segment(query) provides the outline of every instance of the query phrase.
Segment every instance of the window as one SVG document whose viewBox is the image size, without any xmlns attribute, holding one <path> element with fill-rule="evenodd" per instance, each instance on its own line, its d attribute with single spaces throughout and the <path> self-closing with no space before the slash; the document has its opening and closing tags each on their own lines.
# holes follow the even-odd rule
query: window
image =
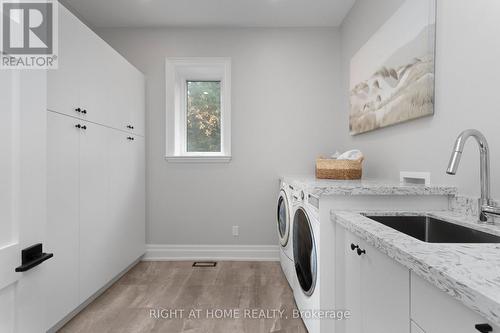
<svg viewBox="0 0 500 333">
<path fill-rule="evenodd" d="M 221 81 L 187 81 L 187 152 L 221 152 L 221 132 L 220 119 L 221 121 L 220 104 L 221 100 L 220 95 L 220 91 Z"/>
<path fill-rule="evenodd" d="M 166 117 L 167 125 L 166 160 L 174 162 L 229 162 L 231 158 L 230 121 L 230 59 L 226 58 L 166 58 Z"/>
</svg>

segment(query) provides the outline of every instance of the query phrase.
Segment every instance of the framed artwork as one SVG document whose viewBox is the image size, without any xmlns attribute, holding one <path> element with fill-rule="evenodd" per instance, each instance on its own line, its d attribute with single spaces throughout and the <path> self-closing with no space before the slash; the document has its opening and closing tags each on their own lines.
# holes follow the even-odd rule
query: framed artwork
<svg viewBox="0 0 500 333">
<path fill-rule="evenodd" d="M 435 51 L 436 29 L 436 0 L 406 0 L 397 10 L 353 57 L 350 66 L 350 108 L 349 123 L 351 136 L 434 114 Z"/>
</svg>

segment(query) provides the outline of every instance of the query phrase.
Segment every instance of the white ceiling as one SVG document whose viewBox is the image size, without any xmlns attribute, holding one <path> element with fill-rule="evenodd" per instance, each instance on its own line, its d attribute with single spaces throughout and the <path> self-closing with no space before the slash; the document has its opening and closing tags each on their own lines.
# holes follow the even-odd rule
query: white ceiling
<svg viewBox="0 0 500 333">
<path fill-rule="evenodd" d="M 81 17 L 91 25 L 97 28 L 114 27 L 324 27 L 339 26 L 343 19 L 354 4 L 355 0 L 62 0 L 63 3 L 68 4 Z"/>
</svg>

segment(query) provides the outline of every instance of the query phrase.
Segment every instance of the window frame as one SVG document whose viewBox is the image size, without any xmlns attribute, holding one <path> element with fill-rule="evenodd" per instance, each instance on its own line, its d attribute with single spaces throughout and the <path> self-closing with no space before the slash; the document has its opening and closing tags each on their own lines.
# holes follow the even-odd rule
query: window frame
<svg viewBox="0 0 500 333">
<path fill-rule="evenodd" d="M 166 160 L 173 162 L 228 162 L 232 159 L 231 152 L 231 58 L 210 58 L 188 57 L 186 58 L 166 58 Z M 220 81 L 221 88 L 220 105 L 221 117 L 220 121 L 221 133 L 221 152 L 187 152 L 187 81 Z"/>
</svg>

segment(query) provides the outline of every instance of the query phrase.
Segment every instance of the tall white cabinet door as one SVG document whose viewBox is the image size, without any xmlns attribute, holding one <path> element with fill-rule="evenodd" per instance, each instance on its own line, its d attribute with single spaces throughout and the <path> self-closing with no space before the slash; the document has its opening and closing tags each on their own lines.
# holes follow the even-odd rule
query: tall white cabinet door
<svg viewBox="0 0 500 333">
<path fill-rule="evenodd" d="M 51 297 L 47 305 L 48 309 L 48 324 L 47 329 L 53 326 L 79 305 L 79 267 L 78 263 L 79 249 L 79 140 L 81 130 L 74 126 L 78 123 L 76 119 L 52 112 L 47 112 L 48 125 L 47 160 L 47 246 L 54 254 L 54 258 L 47 263 L 49 274 L 47 290 L 50 295 L 57 295 L 57 297 Z"/>
<path fill-rule="evenodd" d="M 132 90 L 133 82 L 132 84 L 131 70 L 133 67 L 126 60 L 113 50 L 116 54 L 114 57 L 114 64 L 112 68 L 110 68 L 110 73 L 115 77 L 115 83 L 110 90 L 110 95 L 116 96 L 114 98 L 115 108 L 110 111 L 111 127 L 128 132 L 134 132 L 131 128 L 132 124 L 131 114 L 130 110 L 137 92 Z"/>
<path fill-rule="evenodd" d="M 99 125 L 83 122 L 86 127 L 82 132 L 80 139 L 80 268 L 80 298 L 82 302 L 105 285 L 112 277 L 112 263 L 110 250 L 114 245 L 116 231 L 110 220 L 110 209 L 109 200 L 110 196 L 109 179 L 109 165 L 110 161 L 108 145 L 109 139 L 109 129 Z"/>
<path fill-rule="evenodd" d="M 136 134 L 144 136 L 145 134 L 145 82 L 144 75 L 136 69 L 132 67 L 131 70 L 131 76 L 132 94 L 133 98 L 131 102 L 130 116 L 132 125 L 134 128 L 133 130 Z"/>
<path fill-rule="evenodd" d="M 144 162 L 144 139 L 140 137 L 131 135 L 120 131 L 111 130 L 110 149 L 110 218 L 109 222 L 113 224 L 115 232 L 112 239 L 117 246 L 113 250 L 113 268 L 116 275 L 144 253 L 145 233 L 144 229 L 145 223 L 145 204 L 144 199 L 145 195 Z"/>
<path fill-rule="evenodd" d="M 360 241 L 360 248 L 367 252 L 359 257 L 361 263 L 361 282 L 360 286 L 361 294 L 362 320 L 362 330 L 358 332 L 371 333 L 410 333 L 410 320 L 409 316 L 410 310 L 410 273 L 408 269 L 402 266 L 378 250 L 362 241 Z"/>
<path fill-rule="evenodd" d="M 145 131 L 145 115 L 144 111 L 145 107 L 145 84 L 143 74 L 125 60 L 122 58 L 121 70 L 119 74 L 121 78 L 121 84 L 119 88 L 121 96 L 117 102 L 120 104 L 120 113 L 117 117 L 117 119 L 120 123 L 119 128 L 138 135 L 144 135 Z"/>
<path fill-rule="evenodd" d="M 355 251 L 351 247 L 359 244 L 359 239 L 349 232 L 346 232 L 345 251 L 345 308 L 351 312 L 351 317 L 345 321 L 345 333 L 362 333 L 362 318 L 361 295 L 360 284 L 361 286 L 361 260 Z"/>
<path fill-rule="evenodd" d="M 58 36 L 59 40 L 58 69 L 47 71 L 48 92 L 47 93 L 47 109 L 72 116 L 81 116 L 80 112 L 75 111 L 79 106 L 79 69 L 81 65 L 80 53 L 82 48 L 87 47 L 79 42 L 79 37 L 83 24 L 63 6 L 59 6 L 58 14 L 59 16 L 59 32 Z"/>
<path fill-rule="evenodd" d="M 134 241 L 134 247 L 130 250 L 132 251 L 131 255 L 134 260 L 145 253 L 145 221 L 146 217 L 145 196 L 146 198 L 145 189 L 145 137 L 135 136 L 134 147 L 134 159 L 133 164 L 134 168 L 133 173 L 134 189 L 133 193 L 134 199 L 131 211 L 132 223 L 132 233 Z"/>
<path fill-rule="evenodd" d="M 117 67 L 116 53 L 112 48 L 88 28 L 85 25 L 80 31 L 79 39 L 80 45 L 79 49 L 81 58 L 81 63 L 79 67 L 80 73 L 80 106 L 87 111 L 83 118 L 96 123 L 114 127 L 112 119 L 118 107 L 116 89 L 121 83 L 116 79 Z"/>
<path fill-rule="evenodd" d="M 113 267 L 113 271 L 117 274 L 133 261 L 129 251 L 135 246 L 133 231 L 131 224 L 132 216 L 131 216 L 134 206 L 134 183 L 133 179 L 134 175 L 134 143 L 130 135 L 121 131 L 114 130 L 110 130 L 110 162 L 109 166 L 110 170 L 110 214 L 109 223 L 111 223 L 115 232 L 111 241 L 114 245 L 112 255 L 114 259 L 112 263 Z"/>
</svg>

